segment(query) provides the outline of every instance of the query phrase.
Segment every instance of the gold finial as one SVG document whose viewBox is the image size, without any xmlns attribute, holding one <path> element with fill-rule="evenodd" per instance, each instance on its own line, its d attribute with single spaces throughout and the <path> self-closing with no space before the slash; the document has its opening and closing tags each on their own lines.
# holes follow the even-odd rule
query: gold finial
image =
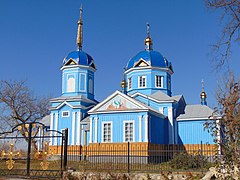
<svg viewBox="0 0 240 180">
<path fill-rule="evenodd" d="M 78 26 L 77 41 L 77 47 L 80 51 L 82 48 L 82 37 L 83 39 L 82 34 L 82 24 L 83 26 L 82 17 L 82 13 L 83 9 L 82 11 L 82 6 L 81 4 L 80 11 L 80 17 L 78 21 Z"/>
<path fill-rule="evenodd" d="M 150 36 L 150 25 L 151 24 L 147 23 L 147 38 L 145 40 L 145 49 L 148 50 L 152 50 L 152 40 Z"/>
<path fill-rule="evenodd" d="M 207 104 L 206 100 L 207 96 L 205 92 L 204 85 L 204 80 L 201 81 L 202 85 L 202 91 L 200 95 L 201 101 L 202 106 L 203 105 L 207 105 Z"/>
</svg>

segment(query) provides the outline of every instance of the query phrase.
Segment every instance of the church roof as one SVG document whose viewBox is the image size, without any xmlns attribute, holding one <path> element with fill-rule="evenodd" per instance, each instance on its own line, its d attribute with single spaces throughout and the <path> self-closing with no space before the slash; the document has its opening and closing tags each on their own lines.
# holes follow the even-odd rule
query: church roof
<svg viewBox="0 0 240 180">
<path fill-rule="evenodd" d="M 158 91 L 154 93 L 148 96 L 152 98 L 153 98 L 159 101 L 172 101 L 176 99 L 174 99 L 161 91 Z"/>
<path fill-rule="evenodd" d="M 45 115 L 47 116 L 43 117 L 41 121 L 39 122 L 45 125 L 46 126 L 50 126 L 50 117 L 51 119 L 50 115 Z"/>
<path fill-rule="evenodd" d="M 96 100 L 94 101 L 87 98 L 84 96 L 80 95 L 78 96 L 61 96 L 56 98 L 50 99 L 50 102 L 56 102 L 71 101 L 81 101 L 79 100 L 86 102 L 92 103 L 94 104 L 98 103 Z"/>
<path fill-rule="evenodd" d="M 64 58 L 63 63 L 64 66 L 69 65 L 77 65 L 90 66 L 94 68 L 94 69 L 96 68 L 94 62 L 93 58 L 88 54 L 85 52 L 81 50 L 76 50 L 71 52 Z"/>
<path fill-rule="evenodd" d="M 177 120 L 185 120 L 189 119 L 189 120 L 197 118 L 198 119 L 202 119 L 200 118 L 206 119 L 210 117 L 212 114 L 213 116 L 214 111 L 215 110 L 213 110 L 207 106 L 205 105 L 197 104 L 199 105 L 186 105 L 184 111 L 185 112 L 177 117 Z"/>
<path fill-rule="evenodd" d="M 170 62 L 168 62 L 168 60 L 158 52 L 157 51 L 149 50 L 145 50 L 138 53 L 138 54 L 129 60 L 127 66 L 126 65 L 126 70 L 130 69 L 131 68 L 136 67 L 136 65 L 140 62 L 138 61 L 144 60 L 147 64 L 149 66 L 155 67 L 170 68 L 172 71 L 172 67 Z"/>
</svg>

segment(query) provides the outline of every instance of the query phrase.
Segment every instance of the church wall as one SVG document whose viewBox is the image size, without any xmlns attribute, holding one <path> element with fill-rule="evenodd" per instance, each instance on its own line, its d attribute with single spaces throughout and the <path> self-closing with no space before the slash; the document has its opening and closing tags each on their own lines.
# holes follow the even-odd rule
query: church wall
<svg viewBox="0 0 240 180">
<path fill-rule="evenodd" d="M 150 117 L 149 132 L 150 136 L 149 138 L 149 142 L 155 144 L 167 144 L 168 142 L 168 129 L 166 125 L 168 122 L 168 121 L 156 116 L 152 115 Z"/>
<path fill-rule="evenodd" d="M 89 98 L 92 99 L 93 99 L 94 95 L 94 73 L 91 71 L 90 70 L 77 67 L 77 68 L 64 69 L 63 71 L 62 80 L 62 95 L 67 96 L 69 96 L 84 95 Z M 68 90 L 68 79 L 70 76 L 74 78 L 74 90 L 70 92 Z M 91 80 L 91 83 L 89 83 L 89 80 Z"/>
<path fill-rule="evenodd" d="M 143 97 L 141 96 L 137 96 L 133 98 L 137 100 L 138 100 L 143 103 L 153 108 L 158 111 L 167 116 L 168 115 L 167 111 L 168 107 L 172 107 L 172 103 L 158 103 L 151 100 Z"/>
<path fill-rule="evenodd" d="M 103 130 L 103 123 L 106 122 L 111 122 L 112 124 L 112 142 L 115 143 L 120 142 L 124 142 L 124 122 L 133 122 L 134 134 L 133 141 L 136 142 L 142 142 L 146 141 L 145 136 L 145 118 L 147 114 L 147 112 L 135 112 L 127 113 L 122 112 L 118 113 L 111 113 L 105 114 L 91 115 L 92 121 L 92 133 L 90 136 L 92 135 L 92 141 L 89 143 L 102 143 L 103 141 L 103 134 L 102 136 Z M 96 121 L 97 123 L 97 131 L 95 129 L 96 127 Z M 96 141 L 96 136 L 97 138 L 97 140 Z M 97 133 L 97 135 L 96 135 L 96 131 Z"/>
<path fill-rule="evenodd" d="M 204 123 L 205 123 L 207 119 L 203 120 L 188 120 L 178 121 L 178 130 L 179 134 L 178 143 L 181 144 L 200 144 L 202 140 L 203 145 L 204 144 L 215 144 L 214 142 L 214 138 L 211 135 L 207 130 L 204 130 Z"/>
<path fill-rule="evenodd" d="M 164 93 L 169 95 L 172 93 L 168 92 L 167 86 L 168 88 L 167 77 L 167 72 L 158 70 L 146 69 L 141 70 L 137 69 L 139 70 L 133 70 L 132 72 L 128 73 L 126 77 L 128 82 L 128 78 L 132 77 L 132 87 L 131 89 L 127 89 L 128 92 L 133 94 L 136 92 L 140 92 L 147 95 L 152 94 L 158 90 L 160 90 L 164 92 Z M 163 76 L 163 87 L 160 88 L 155 86 L 155 77 L 156 75 Z M 146 87 L 144 88 L 138 87 L 138 77 L 140 76 L 146 76 Z"/>
</svg>

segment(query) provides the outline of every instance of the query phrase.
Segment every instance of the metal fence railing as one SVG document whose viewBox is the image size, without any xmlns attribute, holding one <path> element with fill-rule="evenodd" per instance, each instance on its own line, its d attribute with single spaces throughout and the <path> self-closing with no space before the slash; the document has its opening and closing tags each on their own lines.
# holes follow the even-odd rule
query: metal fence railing
<svg viewBox="0 0 240 180">
<path fill-rule="evenodd" d="M 98 144 L 86 146 L 69 146 L 67 153 L 67 166 L 74 169 L 87 171 L 89 170 L 93 171 L 118 172 L 158 172 L 165 171 L 198 172 L 202 172 L 207 170 L 214 165 L 216 156 L 218 155 L 218 151 L 215 145 L 198 144 L 190 145 L 154 145 L 144 144 L 140 145 L 136 143 L 130 143 L 108 144 Z"/>
</svg>

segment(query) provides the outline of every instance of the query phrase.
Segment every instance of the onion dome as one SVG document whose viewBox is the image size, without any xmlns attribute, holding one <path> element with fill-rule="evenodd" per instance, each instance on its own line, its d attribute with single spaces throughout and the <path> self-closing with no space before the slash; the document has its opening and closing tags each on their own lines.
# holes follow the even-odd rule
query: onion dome
<svg viewBox="0 0 240 180">
<path fill-rule="evenodd" d="M 166 58 L 162 56 L 159 52 L 151 50 L 150 51 L 146 50 L 139 52 L 137 55 L 130 59 L 126 67 L 127 70 L 131 68 L 137 67 L 138 66 L 142 66 L 138 64 L 142 61 L 144 61 L 147 65 L 148 66 L 157 67 L 168 68 L 172 68 L 171 65 L 171 64 Z"/>
<path fill-rule="evenodd" d="M 152 40 L 150 36 L 150 27 L 148 23 L 147 26 L 147 36 L 144 42 L 145 44 L 145 50 L 141 51 L 136 55 L 128 61 L 128 63 L 126 67 L 126 70 L 136 67 L 147 66 L 158 67 L 165 68 L 169 68 L 172 72 L 172 66 L 170 62 L 160 53 L 152 49 Z"/>
<path fill-rule="evenodd" d="M 94 69 L 96 68 L 94 62 L 93 58 L 88 54 L 85 52 L 81 50 L 71 51 L 64 59 L 63 62 L 63 66 L 70 65 L 77 65 L 90 66 L 94 68 Z"/>
</svg>

